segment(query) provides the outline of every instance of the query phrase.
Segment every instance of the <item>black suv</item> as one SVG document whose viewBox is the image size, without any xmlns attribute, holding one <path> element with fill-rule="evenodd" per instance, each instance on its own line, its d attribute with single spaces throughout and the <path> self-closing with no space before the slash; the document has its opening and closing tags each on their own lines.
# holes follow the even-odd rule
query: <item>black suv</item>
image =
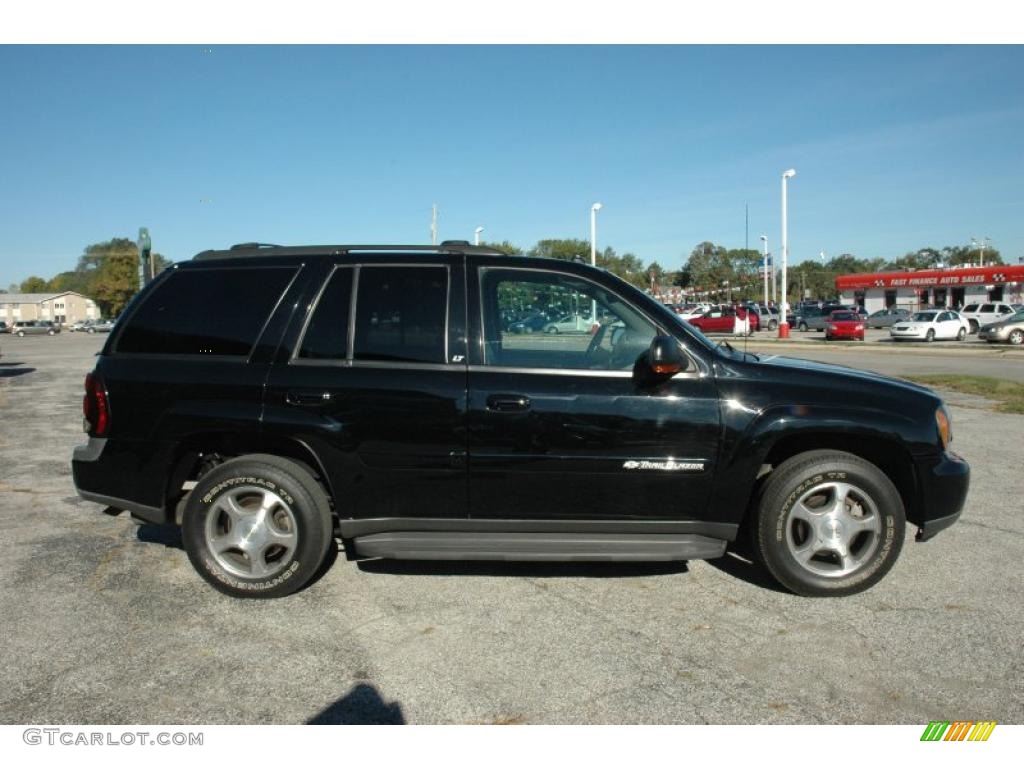
<svg viewBox="0 0 1024 768">
<path fill-rule="evenodd" d="M 129 304 L 86 379 L 85 426 L 90 440 L 74 451 L 73 472 L 79 495 L 156 523 L 180 523 L 186 551 L 199 573 L 218 590 L 241 597 L 275 597 L 293 592 L 314 579 L 339 537 L 348 558 L 663 561 L 721 557 L 731 542 L 754 555 L 788 589 L 807 596 L 847 595 L 879 582 L 898 557 L 908 520 L 925 540 L 957 520 L 968 489 L 969 467 L 950 450 L 950 417 L 938 396 L 917 385 L 838 367 L 779 357 L 762 358 L 713 343 L 657 301 L 605 271 L 574 262 L 512 256 L 458 242 L 435 247 L 379 246 L 266 247 L 253 244 L 206 252 L 166 270 Z M 584 334 L 518 334 L 507 330 L 511 313 L 592 313 L 600 320 Z"/>
</svg>

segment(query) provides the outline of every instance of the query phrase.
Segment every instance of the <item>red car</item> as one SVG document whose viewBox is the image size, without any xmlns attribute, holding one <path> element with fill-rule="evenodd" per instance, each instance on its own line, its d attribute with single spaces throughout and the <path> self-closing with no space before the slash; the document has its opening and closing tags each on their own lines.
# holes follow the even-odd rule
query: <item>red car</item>
<svg viewBox="0 0 1024 768">
<path fill-rule="evenodd" d="M 751 319 L 750 331 L 755 330 L 753 313 L 748 313 L 744 307 L 736 308 L 729 306 L 720 307 L 715 306 L 702 315 L 690 319 L 686 321 L 706 333 L 735 333 L 738 320 L 741 324 L 749 315 Z"/>
<path fill-rule="evenodd" d="M 831 313 L 825 325 L 825 340 L 840 339 L 850 339 L 864 341 L 865 335 L 865 323 L 863 318 L 854 312 L 846 310 L 838 310 Z"/>
</svg>

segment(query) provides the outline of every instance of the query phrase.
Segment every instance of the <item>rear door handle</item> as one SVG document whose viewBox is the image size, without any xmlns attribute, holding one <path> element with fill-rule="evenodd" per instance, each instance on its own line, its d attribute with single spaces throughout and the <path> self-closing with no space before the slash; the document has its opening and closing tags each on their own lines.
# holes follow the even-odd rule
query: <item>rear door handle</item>
<svg viewBox="0 0 1024 768">
<path fill-rule="evenodd" d="M 531 405 L 530 399 L 524 395 L 513 395 L 498 394 L 488 396 L 487 401 L 487 409 L 491 411 L 503 412 L 527 411 Z"/>
<path fill-rule="evenodd" d="M 286 402 L 293 405 L 300 405 L 304 406 L 317 405 L 324 405 L 332 402 L 333 397 L 330 391 L 306 390 L 291 390 L 286 395 Z"/>
</svg>

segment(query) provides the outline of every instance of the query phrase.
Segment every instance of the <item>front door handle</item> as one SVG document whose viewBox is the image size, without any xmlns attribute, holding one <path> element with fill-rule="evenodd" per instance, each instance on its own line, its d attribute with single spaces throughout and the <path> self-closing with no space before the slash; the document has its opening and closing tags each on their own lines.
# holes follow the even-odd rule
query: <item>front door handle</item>
<svg viewBox="0 0 1024 768">
<path fill-rule="evenodd" d="M 301 405 L 305 406 L 314 405 L 324 405 L 332 402 L 332 395 L 330 391 L 310 390 L 291 390 L 286 395 L 286 402 L 292 405 Z"/>
<path fill-rule="evenodd" d="M 503 394 L 489 395 L 487 401 L 487 409 L 491 411 L 502 412 L 508 412 L 525 411 L 529 409 L 531 405 L 530 399 L 524 395 Z"/>
</svg>

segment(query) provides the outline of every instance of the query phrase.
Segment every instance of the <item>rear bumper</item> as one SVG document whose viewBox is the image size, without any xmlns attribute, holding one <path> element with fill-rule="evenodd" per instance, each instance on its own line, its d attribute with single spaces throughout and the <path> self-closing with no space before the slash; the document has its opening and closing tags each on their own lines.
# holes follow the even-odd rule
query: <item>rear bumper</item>
<svg viewBox="0 0 1024 768">
<path fill-rule="evenodd" d="M 75 447 L 72 458 L 72 474 L 76 491 L 82 499 L 120 510 L 125 510 L 147 522 L 162 524 L 167 522 L 166 510 L 162 507 L 154 506 L 129 498 L 131 486 L 127 485 L 123 467 L 108 448 L 108 439 L 90 437 L 88 443 Z"/>
<path fill-rule="evenodd" d="M 969 487 L 970 477 L 970 467 L 961 457 L 951 452 L 944 452 L 937 462 L 928 467 L 919 467 L 919 476 L 922 500 L 921 508 L 921 520 L 913 521 L 918 527 L 916 541 L 926 541 L 955 523 L 962 513 Z"/>
</svg>

